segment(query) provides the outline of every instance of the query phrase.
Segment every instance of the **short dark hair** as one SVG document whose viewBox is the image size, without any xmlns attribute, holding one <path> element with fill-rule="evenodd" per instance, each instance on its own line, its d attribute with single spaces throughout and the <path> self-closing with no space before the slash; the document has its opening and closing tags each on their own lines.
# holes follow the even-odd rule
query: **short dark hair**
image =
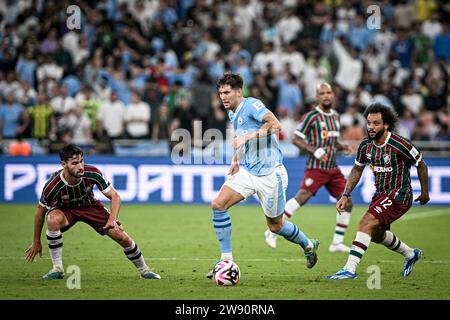
<svg viewBox="0 0 450 320">
<path fill-rule="evenodd" d="M 381 113 L 383 121 L 383 122 L 388 124 L 389 126 L 388 131 L 389 131 L 393 132 L 395 129 L 398 116 L 396 112 L 391 108 L 380 103 L 374 103 L 370 105 L 369 105 L 365 111 L 364 115 L 367 120 L 368 115 L 372 113 Z"/>
<path fill-rule="evenodd" d="M 65 145 L 60 151 L 59 154 L 61 161 L 66 161 L 70 159 L 74 156 L 77 155 L 83 155 L 84 153 L 82 149 L 76 145 L 74 144 L 67 144 L 69 145 Z"/>
<path fill-rule="evenodd" d="M 243 86 L 243 80 L 241 76 L 237 74 L 229 73 L 225 73 L 217 82 L 217 89 L 218 89 L 223 86 L 228 85 L 233 89 L 241 89 Z"/>
</svg>

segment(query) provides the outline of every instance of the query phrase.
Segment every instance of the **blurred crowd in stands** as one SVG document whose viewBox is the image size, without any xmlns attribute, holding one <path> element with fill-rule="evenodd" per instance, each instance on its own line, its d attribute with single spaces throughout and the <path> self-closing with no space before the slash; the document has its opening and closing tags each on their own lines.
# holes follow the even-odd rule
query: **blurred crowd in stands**
<svg viewBox="0 0 450 320">
<path fill-rule="evenodd" d="M 342 139 L 359 141 L 365 134 L 363 113 L 366 106 L 377 100 L 395 109 L 399 115 L 398 132 L 411 140 L 430 141 L 450 141 L 450 109 L 449 79 L 450 75 L 450 4 L 443 0 L 356 1 L 260 0 L 129 0 L 80 1 L 48 0 L 0 0 L 0 139 L 23 143 L 23 139 L 34 139 L 50 153 L 61 143 L 72 142 L 82 145 L 94 145 L 101 142 L 105 147 L 97 152 L 112 152 L 111 145 L 117 139 L 143 139 L 155 141 L 169 139 L 175 128 L 184 128 L 192 133 L 194 120 L 201 120 L 201 129 L 216 128 L 225 134 L 228 123 L 228 117 L 216 94 L 215 82 L 226 71 L 238 72 L 245 81 L 244 93 L 261 99 L 279 118 L 283 127 L 281 139 L 289 140 L 303 114 L 314 107 L 316 84 L 325 81 L 333 84 L 336 95 L 336 109 L 341 115 Z M 366 10 L 371 5 L 377 5 L 380 10 L 379 20 Z M 66 10 L 74 4 L 81 12 Z M 73 25 L 78 17 L 80 28 L 72 29 Z"/>
</svg>

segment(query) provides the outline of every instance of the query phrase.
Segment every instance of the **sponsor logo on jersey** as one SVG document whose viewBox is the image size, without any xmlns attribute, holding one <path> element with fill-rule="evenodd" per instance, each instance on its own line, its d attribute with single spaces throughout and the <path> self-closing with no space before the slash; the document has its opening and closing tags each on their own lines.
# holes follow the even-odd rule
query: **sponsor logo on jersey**
<svg viewBox="0 0 450 320">
<path fill-rule="evenodd" d="M 385 172 L 392 172 L 393 170 L 393 168 L 392 167 L 388 167 L 374 166 L 373 169 L 374 172 L 382 173 Z"/>
<path fill-rule="evenodd" d="M 311 178 L 307 178 L 305 181 L 305 185 L 307 186 L 311 186 L 313 184 L 314 180 Z"/>
<path fill-rule="evenodd" d="M 329 137 L 339 137 L 340 135 L 339 131 L 328 131 L 324 129 L 322 129 L 321 134 L 322 138 L 325 139 Z"/>
<path fill-rule="evenodd" d="M 377 206 L 373 209 L 378 213 L 381 213 L 382 211 L 381 207 Z"/>
</svg>

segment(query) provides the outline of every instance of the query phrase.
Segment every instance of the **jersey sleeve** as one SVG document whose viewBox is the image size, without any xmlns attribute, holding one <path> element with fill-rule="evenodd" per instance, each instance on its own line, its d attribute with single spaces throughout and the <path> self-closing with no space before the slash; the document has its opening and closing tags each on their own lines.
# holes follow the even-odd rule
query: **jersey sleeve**
<svg viewBox="0 0 450 320">
<path fill-rule="evenodd" d="M 58 172 L 54 172 L 46 182 L 42 191 L 39 201 L 39 205 L 46 208 L 48 210 L 51 208 L 54 197 L 56 193 L 53 191 L 58 189 L 57 184 L 54 180 L 54 178 L 60 173 Z"/>
<path fill-rule="evenodd" d="M 51 199 L 47 198 L 49 197 L 45 195 L 44 190 L 41 194 L 40 200 L 39 201 L 39 205 L 46 208 L 46 209 L 50 209 L 51 208 L 50 203 L 51 203 Z"/>
<path fill-rule="evenodd" d="M 97 186 L 100 191 L 105 194 L 109 191 L 111 187 L 111 183 L 107 180 L 99 169 L 93 166 L 88 166 L 90 167 L 85 167 L 85 176 L 89 177 L 90 179 L 94 180 L 94 182 Z"/>
<path fill-rule="evenodd" d="M 311 128 L 313 126 L 315 118 L 313 113 L 308 113 L 304 115 L 304 116 L 294 132 L 295 135 L 301 138 L 306 140 L 307 134 L 307 133 Z"/>
<path fill-rule="evenodd" d="M 255 119 L 260 122 L 262 122 L 263 117 L 269 112 L 269 109 L 265 106 L 263 102 L 259 100 L 253 100 L 255 101 L 251 102 L 251 107 L 249 108 L 251 116 Z"/>
<path fill-rule="evenodd" d="M 422 152 L 411 142 L 405 139 L 406 143 L 406 146 L 408 150 L 408 152 L 406 156 L 408 161 L 412 164 L 417 167 L 422 159 Z"/>
<path fill-rule="evenodd" d="M 365 166 L 365 165 L 367 162 L 366 155 L 366 151 L 367 143 L 364 142 L 360 144 L 358 148 L 355 160 L 355 164 L 359 166 Z"/>
</svg>

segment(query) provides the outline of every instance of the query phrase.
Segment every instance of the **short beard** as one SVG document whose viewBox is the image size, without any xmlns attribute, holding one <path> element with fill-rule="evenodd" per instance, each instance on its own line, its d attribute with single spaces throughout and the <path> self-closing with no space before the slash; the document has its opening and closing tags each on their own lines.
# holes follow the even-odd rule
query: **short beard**
<svg viewBox="0 0 450 320">
<path fill-rule="evenodd" d="M 69 171 L 70 176 L 75 179 L 79 179 L 82 178 L 78 176 L 77 172 L 73 172 L 73 173 Z"/>
<path fill-rule="evenodd" d="M 327 104 L 323 103 L 322 102 L 322 107 L 326 110 L 330 110 L 332 107 L 332 103 Z"/>
<path fill-rule="evenodd" d="M 378 140 L 384 133 L 386 129 L 383 128 L 381 131 L 377 132 L 373 138 L 370 135 L 368 131 L 368 138 L 371 140 Z"/>
</svg>

